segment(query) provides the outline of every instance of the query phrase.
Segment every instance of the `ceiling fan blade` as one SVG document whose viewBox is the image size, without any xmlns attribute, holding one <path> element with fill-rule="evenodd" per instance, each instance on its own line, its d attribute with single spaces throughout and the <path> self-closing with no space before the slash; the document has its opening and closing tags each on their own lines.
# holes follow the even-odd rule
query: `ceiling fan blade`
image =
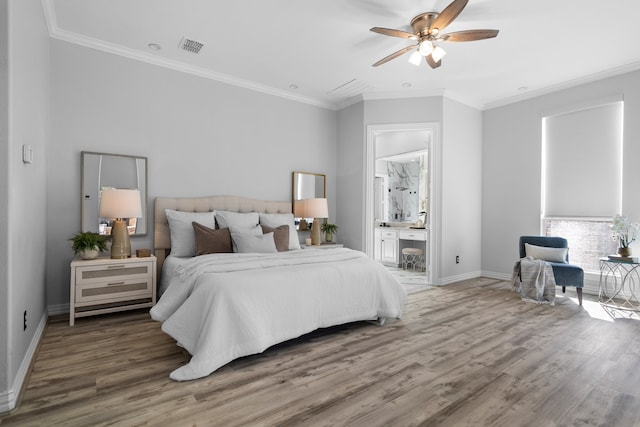
<svg viewBox="0 0 640 427">
<path fill-rule="evenodd" d="M 431 54 L 425 57 L 426 61 L 431 68 L 434 69 L 435 69 L 441 66 L 442 63 L 441 60 L 436 62 L 432 57 Z"/>
<path fill-rule="evenodd" d="M 393 53 L 378 61 L 371 66 L 376 67 L 385 63 L 400 56 L 409 51 L 417 47 L 417 45 L 412 45 L 407 47 L 406 47 L 399 50 Z"/>
<path fill-rule="evenodd" d="M 487 39 L 497 37 L 499 30 L 487 29 L 478 29 L 476 30 L 468 30 L 456 32 L 448 33 L 443 35 L 438 38 L 440 40 L 452 42 L 460 42 L 473 41 Z"/>
<path fill-rule="evenodd" d="M 429 30 L 436 29 L 440 32 L 452 22 L 462 11 L 466 6 L 469 0 L 455 0 L 447 6 L 437 17 L 434 21 Z"/>
<path fill-rule="evenodd" d="M 372 27 L 370 31 L 385 35 L 396 37 L 404 38 L 418 41 L 419 37 L 412 33 L 407 32 L 399 30 L 377 27 Z"/>
</svg>

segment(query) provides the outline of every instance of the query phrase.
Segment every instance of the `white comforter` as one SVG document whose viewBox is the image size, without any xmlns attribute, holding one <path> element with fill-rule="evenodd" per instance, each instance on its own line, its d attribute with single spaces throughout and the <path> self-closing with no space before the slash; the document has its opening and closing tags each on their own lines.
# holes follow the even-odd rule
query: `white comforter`
<svg viewBox="0 0 640 427">
<path fill-rule="evenodd" d="M 320 328 L 361 320 L 398 318 L 402 316 L 406 295 L 404 287 L 380 264 L 358 251 L 337 248 L 333 249 L 309 249 L 271 254 L 220 254 L 199 256 L 179 266 L 167 290 L 151 311 L 152 319 L 163 322 L 162 330 L 171 336 L 193 356 L 190 362 L 172 372 L 169 376 L 175 380 L 190 380 L 206 376 L 236 358 L 261 352 L 273 345 L 291 339 Z"/>
</svg>

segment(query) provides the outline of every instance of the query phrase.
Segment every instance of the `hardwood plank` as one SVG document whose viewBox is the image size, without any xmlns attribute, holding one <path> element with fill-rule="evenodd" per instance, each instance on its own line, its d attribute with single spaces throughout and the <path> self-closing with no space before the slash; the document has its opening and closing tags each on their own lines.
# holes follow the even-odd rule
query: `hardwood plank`
<svg viewBox="0 0 640 427">
<path fill-rule="evenodd" d="M 188 362 L 190 357 L 142 310 L 78 319 L 75 327 L 69 327 L 65 316 L 50 319 L 18 409 L 0 417 L 0 425 L 129 426 L 149 425 L 178 426 L 188 425 L 377 426 L 401 425 L 478 426 L 640 425 L 640 316 L 628 313 L 610 318 L 588 295 L 582 308 L 571 298 L 559 296 L 554 306 L 522 302 L 506 282 L 480 277 L 410 295 L 402 320 L 382 327 L 364 322 L 324 329 L 273 347 L 263 353 L 235 360 L 204 379 L 175 383 L 168 378 L 169 372 Z"/>
</svg>

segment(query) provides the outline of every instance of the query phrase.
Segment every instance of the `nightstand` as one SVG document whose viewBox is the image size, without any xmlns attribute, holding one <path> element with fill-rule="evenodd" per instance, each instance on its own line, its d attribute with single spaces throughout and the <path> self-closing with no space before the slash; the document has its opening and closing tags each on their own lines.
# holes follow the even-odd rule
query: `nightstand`
<svg viewBox="0 0 640 427">
<path fill-rule="evenodd" d="M 74 326 L 75 318 L 147 307 L 152 307 L 156 301 L 156 256 L 138 258 L 134 257 L 123 259 L 99 258 L 92 260 L 75 259 L 71 262 L 70 295 L 70 313 L 69 318 L 70 326 Z"/>
</svg>

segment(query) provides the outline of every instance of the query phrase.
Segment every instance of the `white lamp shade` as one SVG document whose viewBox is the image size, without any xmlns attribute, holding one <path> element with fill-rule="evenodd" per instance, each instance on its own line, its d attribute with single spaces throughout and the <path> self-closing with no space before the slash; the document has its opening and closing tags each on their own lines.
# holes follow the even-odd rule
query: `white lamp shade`
<svg viewBox="0 0 640 427">
<path fill-rule="evenodd" d="M 298 218 L 308 218 L 309 216 L 307 215 L 306 206 L 306 200 L 294 200 L 293 209 L 294 216 Z"/>
<path fill-rule="evenodd" d="M 138 218 L 142 217 L 141 199 L 139 190 L 131 189 L 106 189 L 101 192 L 100 215 L 101 218 Z"/>
<path fill-rule="evenodd" d="M 306 216 L 313 218 L 328 218 L 328 206 L 326 198 L 316 198 L 312 199 L 305 199 L 306 211 Z"/>
</svg>

